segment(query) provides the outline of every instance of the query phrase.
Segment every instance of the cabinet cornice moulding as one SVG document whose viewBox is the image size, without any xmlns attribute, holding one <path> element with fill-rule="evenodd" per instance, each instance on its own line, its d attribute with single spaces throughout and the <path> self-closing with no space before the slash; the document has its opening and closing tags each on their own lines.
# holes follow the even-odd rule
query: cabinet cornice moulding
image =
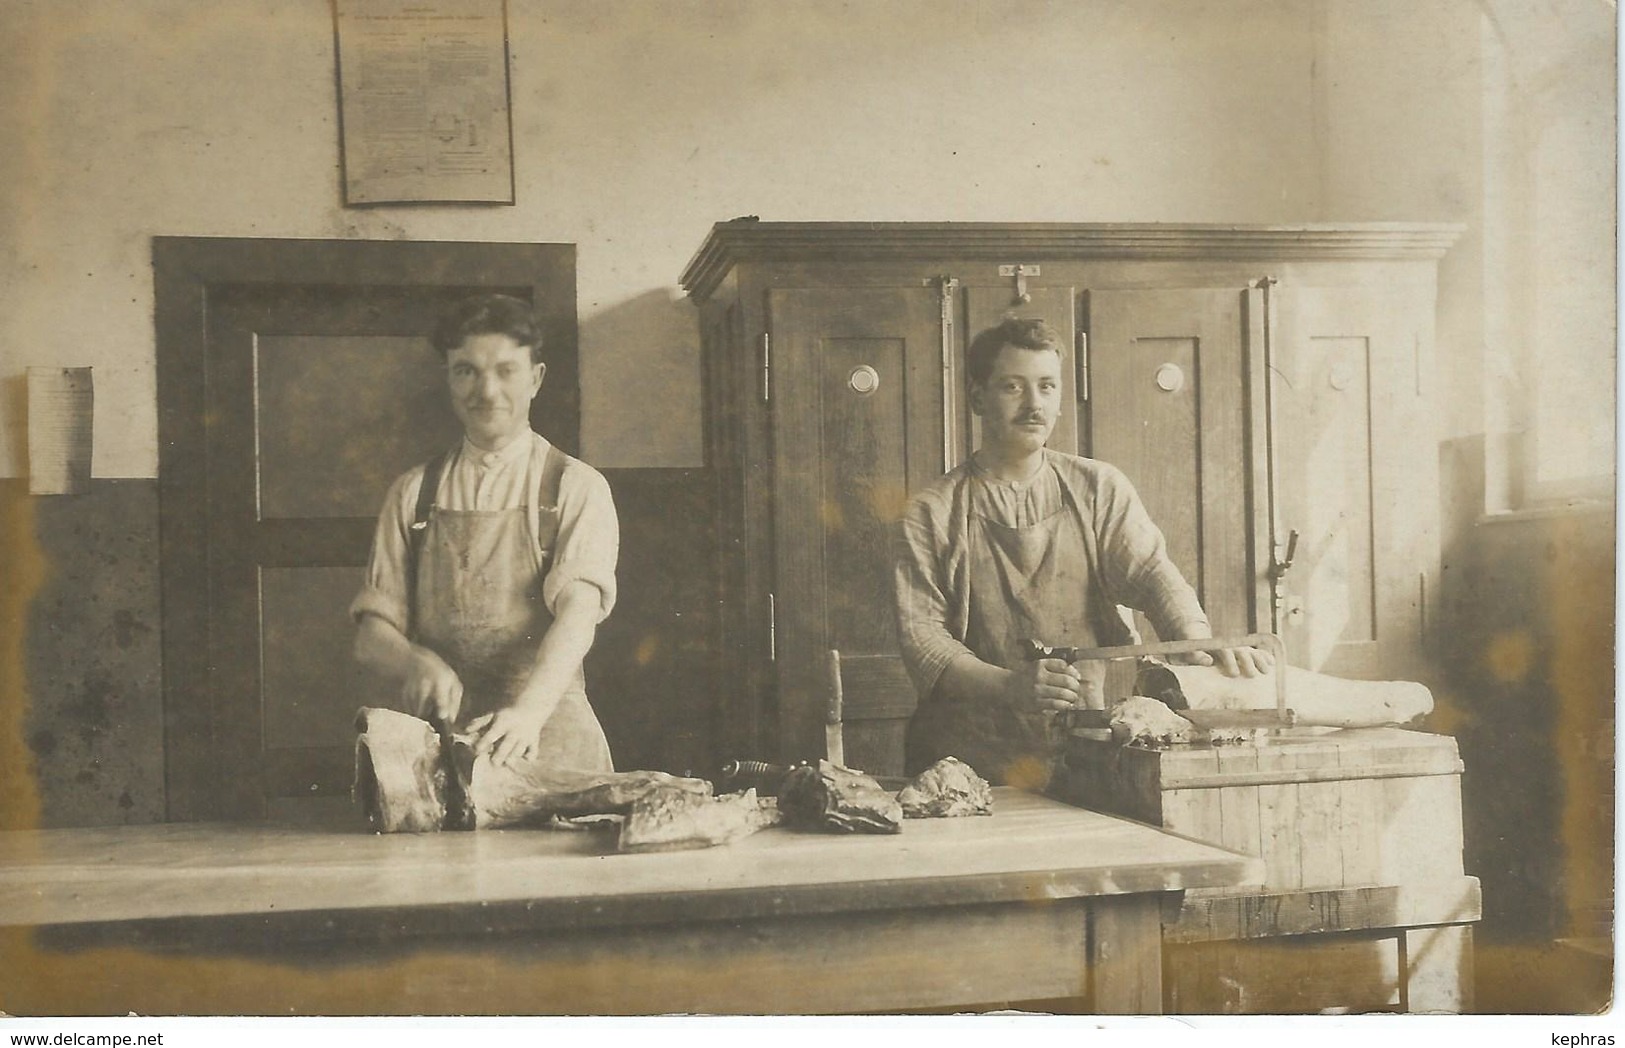
<svg viewBox="0 0 1625 1048">
<path fill-rule="evenodd" d="M 685 269 L 680 282 L 693 298 L 709 297 L 729 268 L 740 261 L 823 258 L 859 261 L 917 258 L 924 252 L 964 258 L 1084 259 L 1239 260 L 1309 261 L 1320 260 L 1428 260 L 1440 258 L 1467 227 L 1456 223 L 1326 223 L 1275 225 L 1138 223 L 894 223 L 733 221 L 717 223 Z"/>
</svg>

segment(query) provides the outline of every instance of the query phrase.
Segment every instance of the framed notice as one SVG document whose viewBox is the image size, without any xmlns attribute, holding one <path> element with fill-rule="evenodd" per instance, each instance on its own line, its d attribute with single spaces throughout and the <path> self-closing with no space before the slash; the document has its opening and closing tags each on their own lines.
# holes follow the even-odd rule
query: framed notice
<svg viewBox="0 0 1625 1048">
<path fill-rule="evenodd" d="M 514 193 L 505 0 L 334 0 L 344 188 L 346 205 L 422 202 L 514 203 Z"/>
</svg>

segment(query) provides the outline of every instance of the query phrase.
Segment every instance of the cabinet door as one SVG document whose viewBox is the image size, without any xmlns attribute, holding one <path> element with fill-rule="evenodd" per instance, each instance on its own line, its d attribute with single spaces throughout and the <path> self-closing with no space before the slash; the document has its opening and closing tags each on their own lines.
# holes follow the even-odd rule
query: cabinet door
<svg viewBox="0 0 1625 1048">
<path fill-rule="evenodd" d="M 1242 291 L 1238 289 L 1094 290 L 1087 294 L 1090 386 L 1087 410 L 1091 454 L 1122 469 L 1138 490 L 1151 517 L 1163 530 L 1172 560 L 1195 587 L 1216 635 L 1248 633 L 1260 618 L 1255 603 L 1253 484 L 1247 456 L 1248 405 Z M 1153 633 L 1141 616 L 1140 628 L 1148 640 Z"/>
<path fill-rule="evenodd" d="M 1011 317 L 1042 319 L 1049 323 L 1059 334 L 1063 385 L 1060 415 L 1048 442 L 1048 447 L 1068 453 L 1080 453 L 1078 417 L 1079 391 L 1074 347 L 1076 342 L 1074 315 L 1075 290 L 1070 287 L 1029 287 L 1030 302 L 1024 303 L 1013 302 L 1012 288 L 1007 283 L 997 287 L 969 286 L 964 288 L 965 312 L 965 332 L 959 348 L 958 388 L 952 392 L 968 418 L 969 450 L 974 450 L 980 444 L 980 419 L 968 413 L 968 401 L 963 392 L 966 377 L 963 355 L 971 340 L 981 331 Z"/>
<path fill-rule="evenodd" d="M 911 492 L 944 472 L 943 331 L 941 301 L 935 288 L 781 289 L 769 293 L 772 358 L 770 393 L 774 446 L 776 643 L 781 757 L 811 758 L 823 753 L 824 653 L 832 647 L 847 655 L 893 655 L 898 651 L 891 584 L 891 532 Z M 903 719 L 888 727 L 900 757 Z"/>
<path fill-rule="evenodd" d="M 1273 384 L 1278 542 L 1293 529 L 1300 533 L 1294 564 L 1283 580 L 1281 631 L 1293 662 L 1341 677 L 1390 677 L 1416 673 L 1430 583 L 1437 577 L 1438 509 L 1437 446 L 1426 407 L 1432 325 L 1431 288 L 1421 286 L 1324 288 L 1283 286 L 1276 289 L 1277 310 Z"/>
</svg>

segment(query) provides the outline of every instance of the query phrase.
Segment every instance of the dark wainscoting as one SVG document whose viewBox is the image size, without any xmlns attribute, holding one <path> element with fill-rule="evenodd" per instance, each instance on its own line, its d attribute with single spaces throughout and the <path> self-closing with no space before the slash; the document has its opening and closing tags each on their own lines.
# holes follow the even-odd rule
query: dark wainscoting
<svg viewBox="0 0 1625 1048">
<path fill-rule="evenodd" d="M 25 480 L 0 480 L 0 498 L 8 505 L 7 519 L 23 522 L 22 534 L 9 536 L 4 559 L 23 576 L 41 568 L 38 587 L 21 620 L 26 688 L 19 726 L 32 760 L 32 778 L 38 800 L 38 826 L 53 827 L 158 822 L 165 812 L 156 480 L 100 480 L 78 495 L 29 496 Z"/>
<path fill-rule="evenodd" d="M 586 664 L 588 695 L 608 735 L 616 767 L 710 775 L 724 756 L 714 752 L 718 657 L 718 597 L 714 483 L 705 469 L 604 469 L 616 503 L 621 530 L 617 606 L 601 628 Z"/>
<path fill-rule="evenodd" d="M 12 628 L 21 627 L 26 690 L 15 722 L 33 770 L 10 770 L 6 779 L 31 782 L 38 801 L 37 824 L 24 790 L 6 798 L 8 823 L 56 827 L 155 822 L 165 819 L 161 640 L 158 556 L 158 487 L 154 479 L 96 480 L 83 495 L 32 497 L 22 480 L 0 480 L 0 502 L 21 533 L 5 536 L 6 585 L 14 585 L 19 556 L 40 569 L 39 587 Z M 602 627 L 587 666 L 590 695 L 608 734 L 617 766 L 709 774 L 716 769 L 713 722 L 717 684 L 717 600 L 713 487 L 705 470 L 625 469 L 604 471 L 614 492 L 622 530 L 619 605 Z M 169 740 L 170 745 L 207 745 L 206 740 Z"/>
</svg>

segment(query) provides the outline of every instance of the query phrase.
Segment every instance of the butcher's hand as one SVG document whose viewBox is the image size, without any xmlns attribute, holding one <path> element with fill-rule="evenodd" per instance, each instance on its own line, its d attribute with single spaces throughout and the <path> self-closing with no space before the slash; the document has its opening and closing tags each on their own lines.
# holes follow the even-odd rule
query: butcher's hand
<svg viewBox="0 0 1625 1048">
<path fill-rule="evenodd" d="M 402 697 L 406 707 L 420 717 L 431 720 L 437 719 L 449 723 L 455 722 L 460 711 L 464 693 L 463 684 L 454 670 L 440 657 L 426 648 L 416 647 L 413 651 L 410 667 L 402 683 Z"/>
<path fill-rule="evenodd" d="M 1063 660 L 1050 658 L 1027 663 L 1011 671 L 1006 683 L 1005 698 L 1018 709 L 1067 710 L 1078 708 L 1083 699 L 1080 676 L 1077 670 Z"/>
<path fill-rule="evenodd" d="M 530 758 L 536 754 L 541 731 L 547 719 L 547 713 L 522 704 L 509 707 L 477 717 L 468 724 L 469 732 L 475 736 L 473 746 L 477 754 L 488 754 L 492 762 L 499 765 L 505 765 Z"/>
<path fill-rule="evenodd" d="M 1268 674 L 1274 666 L 1273 654 L 1263 649 L 1253 647 L 1222 648 L 1213 652 L 1195 652 L 1190 655 L 1190 662 L 1197 665 L 1217 665 L 1224 675 L 1230 677 L 1254 677 Z"/>
</svg>

